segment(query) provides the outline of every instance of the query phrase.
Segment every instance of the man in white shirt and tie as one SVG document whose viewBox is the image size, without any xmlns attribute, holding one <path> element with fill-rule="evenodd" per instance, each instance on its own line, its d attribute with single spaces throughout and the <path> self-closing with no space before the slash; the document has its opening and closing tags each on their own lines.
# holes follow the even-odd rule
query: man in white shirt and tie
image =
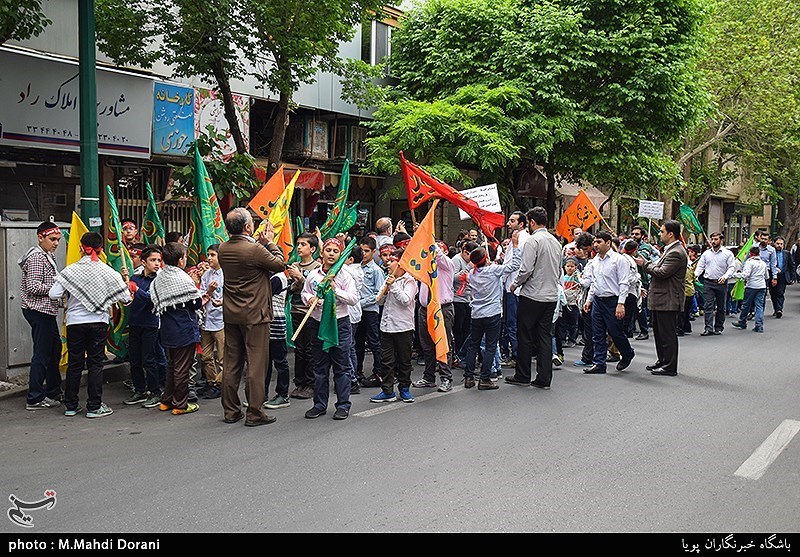
<svg viewBox="0 0 800 557">
<path fill-rule="evenodd" d="M 621 358 L 616 367 L 617 371 L 622 371 L 628 367 L 635 355 L 622 326 L 625 315 L 625 303 L 628 293 L 631 277 L 628 261 L 621 255 L 612 249 L 611 235 L 605 231 L 601 231 L 596 234 L 593 245 L 597 255 L 594 262 L 592 273 L 593 277 L 584 307 L 584 311 L 591 312 L 592 332 L 594 351 L 592 367 L 583 370 L 587 374 L 606 374 L 606 363 L 608 348 L 607 335 L 611 337 L 619 351 Z"/>
<path fill-rule="evenodd" d="M 701 336 L 721 335 L 724 328 L 726 306 L 727 280 L 735 271 L 734 257 L 732 253 L 721 245 L 722 241 L 722 233 L 715 232 L 710 235 L 711 249 L 706 250 L 701 256 L 695 270 L 695 277 L 703 276 L 703 292 L 705 329 Z"/>
</svg>

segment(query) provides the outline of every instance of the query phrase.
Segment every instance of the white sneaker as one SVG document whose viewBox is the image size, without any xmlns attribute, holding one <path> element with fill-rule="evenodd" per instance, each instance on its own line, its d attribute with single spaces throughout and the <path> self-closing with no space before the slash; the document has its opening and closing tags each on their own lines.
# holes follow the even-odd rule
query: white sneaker
<svg viewBox="0 0 800 557">
<path fill-rule="evenodd" d="M 37 403 L 33 404 L 26 404 L 26 410 L 33 411 L 33 410 L 44 409 L 59 407 L 61 404 L 59 401 L 46 397 Z"/>
<path fill-rule="evenodd" d="M 113 410 L 104 403 L 101 403 L 101 406 L 97 409 L 93 411 L 86 411 L 86 418 L 94 418 L 103 417 L 112 414 Z"/>
<path fill-rule="evenodd" d="M 438 392 L 450 392 L 452 389 L 452 385 L 450 380 L 445 378 L 442 378 L 440 382 L 440 386 L 438 388 Z"/>
</svg>

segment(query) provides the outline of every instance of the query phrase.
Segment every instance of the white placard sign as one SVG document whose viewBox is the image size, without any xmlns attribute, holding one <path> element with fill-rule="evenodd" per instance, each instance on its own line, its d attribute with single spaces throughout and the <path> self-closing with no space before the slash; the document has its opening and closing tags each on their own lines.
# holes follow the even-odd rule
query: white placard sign
<svg viewBox="0 0 800 557">
<path fill-rule="evenodd" d="M 638 217 L 652 219 L 663 219 L 664 203 L 659 201 L 639 200 L 639 208 Z"/>
<path fill-rule="evenodd" d="M 477 202 L 481 208 L 492 212 L 502 212 L 502 208 L 500 202 L 497 188 L 497 184 L 490 184 L 460 191 L 464 196 Z M 467 213 L 460 209 L 459 210 L 461 220 L 467 220 L 471 218 Z"/>
<path fill-rule="evenodd" d="M 0 52 L 0 144 L 78 152 L 80 148 L 80 124 L 78 70 L 77 61 L 58 61 L 4 51 Z M 153 105 L 153 80 L 98 68 L 96 72 L 98 150 L 100 154 L 145 158 L 150 158 L 150 141 Z"/>
</svg>

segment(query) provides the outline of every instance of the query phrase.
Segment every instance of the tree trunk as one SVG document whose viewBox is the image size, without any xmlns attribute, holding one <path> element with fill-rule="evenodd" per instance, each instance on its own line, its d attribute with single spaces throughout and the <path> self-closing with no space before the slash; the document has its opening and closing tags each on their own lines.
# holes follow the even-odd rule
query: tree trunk
<svg viewBox="0 0 800 557">
<path fill-rule="evenodd" d="M 215 61 L 212 65 L 212 69 L 222 97 L 225 116 L 228 123 L 230 132 L 235 144 L 238 154 L 247 154 L 246 143 L 239 125 L 230 85 L 230 81 L 228 76 L 221 61 Z"/>
<path fill-rule="evenodd" d="M 781 229 L 781 235 L 784 236 L 787 249 L 795 242 L 800 231 L 800 197 L 796 192 L 795 194 L 787 195 L 779 203 L 783 205 L 785 211 L 785 215 L 782 219 L 783 225 Z M 779 205 L 779 216 L 780 214 L 781 205 Z"/>
<path fill-rule="evenodd" d="M 556 197 L 556 187 L 555 174 L 551 165 L 547 164 L 545 167 L 547 183 L 546 204 L 545 208 L 548 216 L 548 228 L 553 228 L 555 225 Z"/>
<path fill-rule="evenodd" d="M 276 172 L 279 167 L 281 162 L 287 128 L 289 123 L 289 107 L 290 95 L 281 92 L 274 122 L 272 139 L 270 144 L 269 161 L 267 171 L 268 177 Z"/>
</svg>

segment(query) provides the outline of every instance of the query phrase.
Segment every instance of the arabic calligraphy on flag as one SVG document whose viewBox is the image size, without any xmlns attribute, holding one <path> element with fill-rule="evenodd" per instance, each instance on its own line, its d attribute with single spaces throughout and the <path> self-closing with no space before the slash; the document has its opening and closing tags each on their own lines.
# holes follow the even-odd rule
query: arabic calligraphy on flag
<svg viewBox="0 0 800 557">
<path fill-rule="evenodd" d="M 573 230 L 576 228 L 586 229 L 601 220 L 600 213 L 588 196 L 582 189 L 574 200 L 562 215 L 555 229 L 558 235 L 571 241 L 573 240 Z"/>
</svg>

